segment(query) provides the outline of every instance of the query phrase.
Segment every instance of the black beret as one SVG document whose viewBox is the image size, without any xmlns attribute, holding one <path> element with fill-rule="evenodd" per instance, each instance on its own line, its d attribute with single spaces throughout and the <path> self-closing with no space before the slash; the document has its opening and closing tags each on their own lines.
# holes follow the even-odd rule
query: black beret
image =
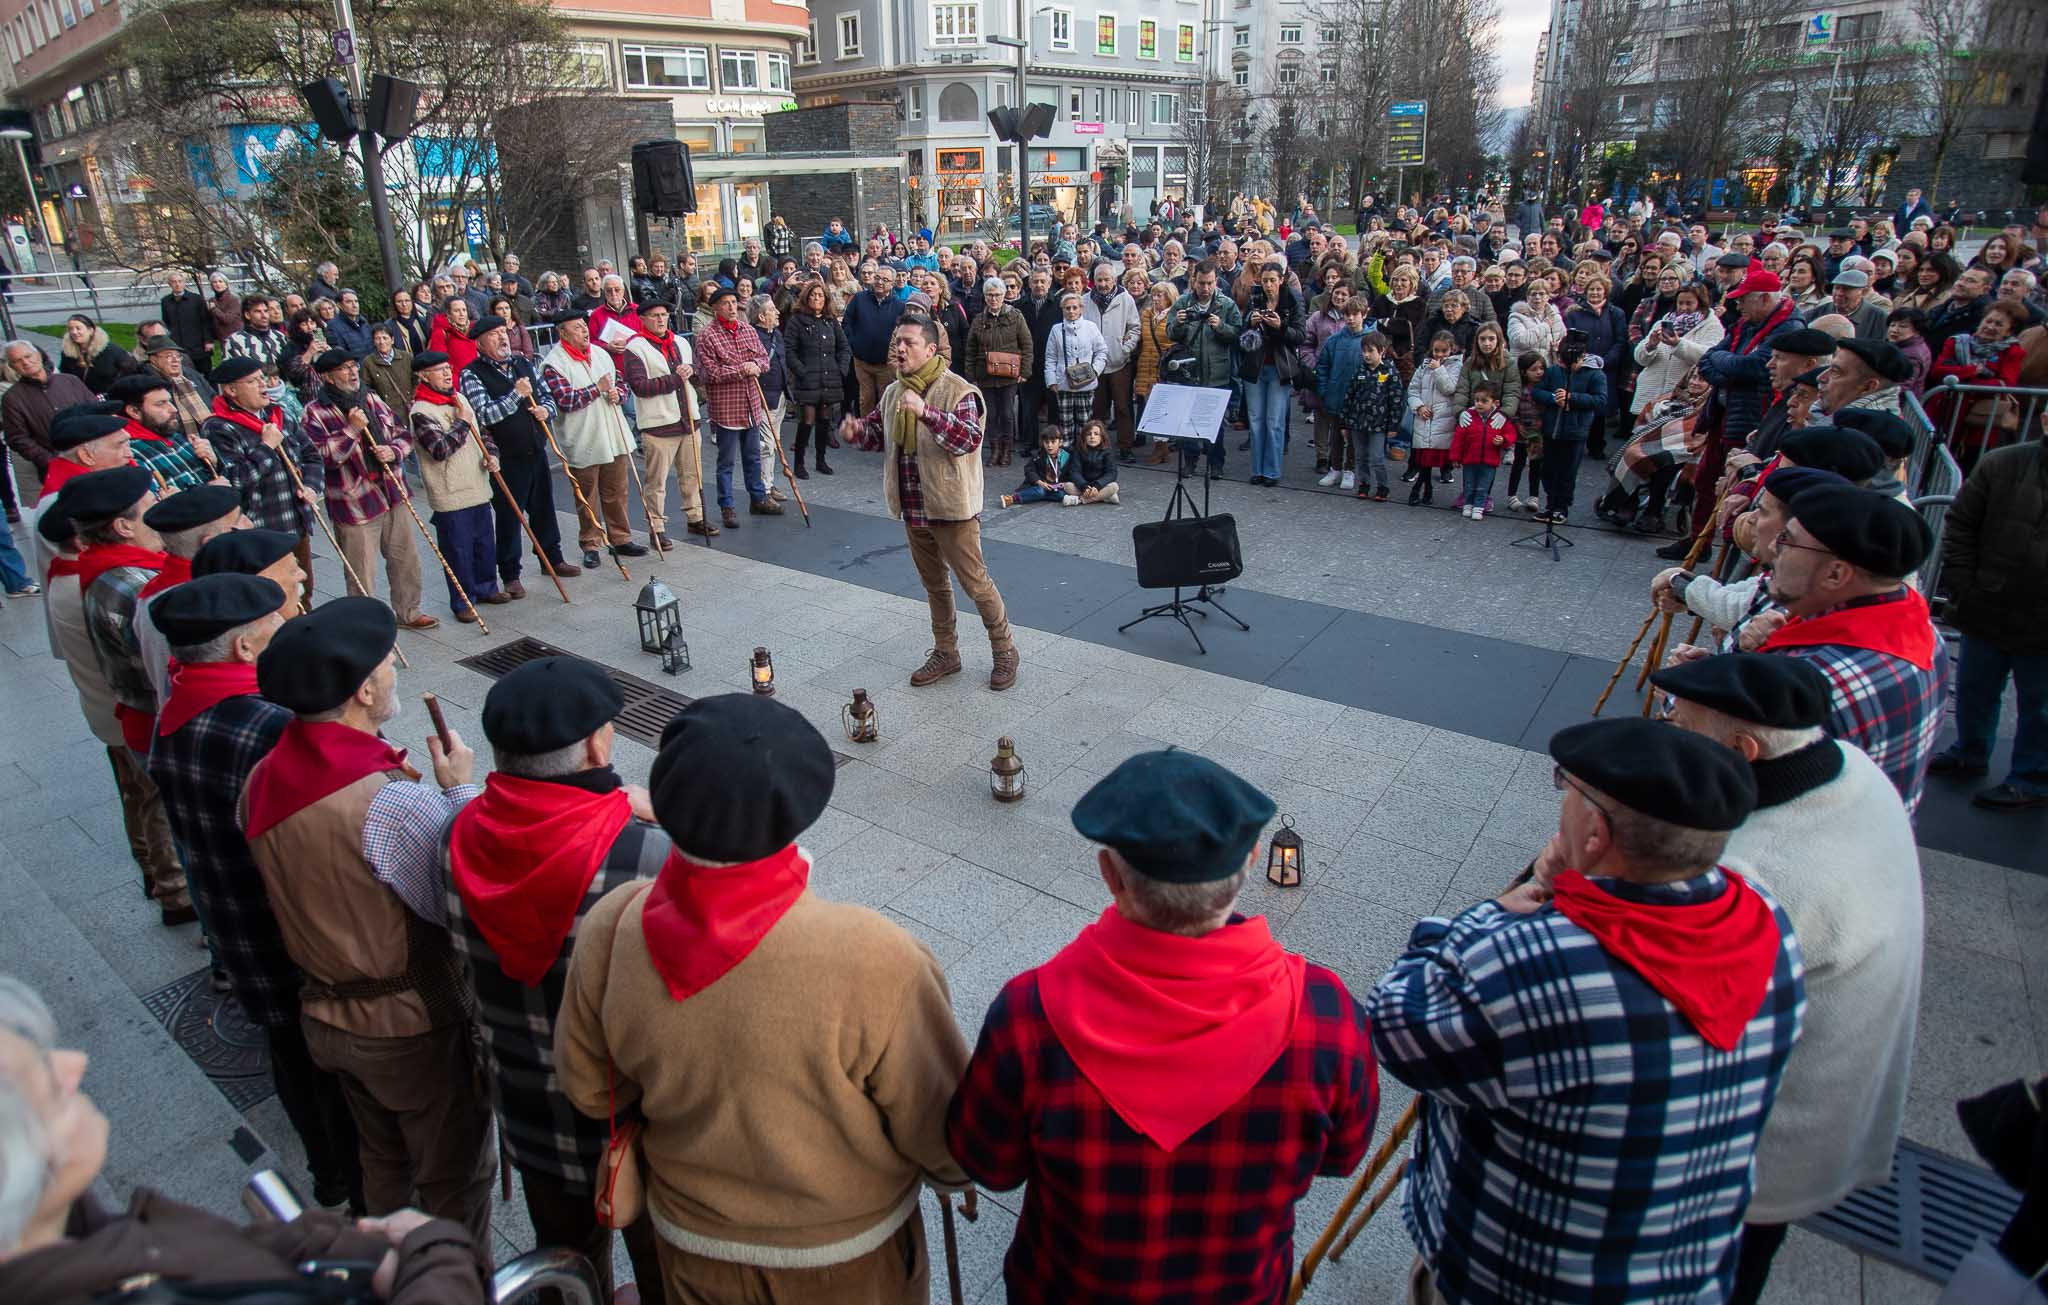
<svg viewBox="0 0 2048 1305">
<path fill-rule="evenodd" d="M 149 605 L 150 618 L 172 647 L 186 647 L 206 643 L 222 634 L 279 610 L 287 600 L 283 589 L 273 581 L 262 576 L 226 573 L 198 577 L 168 589 Z"/>
<path fill-rule="evenodd" d="M 1862 483 L 1878 473 L 1886 464 L 1884 452 L 1877 442 L 1861 432 L 1832 426 L 1814 426 L 1790 432 L 1780 442 L 1780 451 L 1799 466 L 1833 471 L 1853 482 Z"/>
<path fill-rule="evenodd" d="M 195 577 L 219 573 L 256 574 L 295 551 L 298 541 L 296 536 L 286 532 L 258 528 L 228 531 L 206 542 L 198 551 L 193 560 L 192 572 Z"/>
<path fill-rule="evenodd" d="M 589 314 L 587 310 L 570 307 L 550 316 L 548 320 L 550 324 L 558 326 L 574 321 L 588 322 Z"/>
<path fill-rule="evenodd" d="M 1810 369 L 1795 376 L 1793 380 L 1794 386 L 1819 389 L 1827 370 L 1827 365 L 1823 364 Z"/>
<path fill-rule="evenodd" d="M 120 517 L 152 491 L 154 482 L 151 472 L 139 466 L 128 464 L 75 477 L 64 484 L 58 493 L 57 504 L 75 524 L 101 523 Z"/>
<path fill-rule="evenodd" d="M 1687 829 L 1722 832 L 1738 828 L 1752 811 L 1757 801 L 1753 774 L 1739 753 L 1723 744 L 1667 724 L 1632 716 L 1591 720 L 1563 728 L 1551 737 L 1548 750 L 1559 766 L 1591 788 L 1632 811 Z"/>
<path fill-rule="evenodd" d="M 346 350 L 338 348 L 328 348 L 314 360 L 313 369 L 316 373 L 324 374 L 358 360 L 356 355 Z"/>
<path fill-rule="evenodd" d="M 49 438 L 52 448 L 57 452 L 69 451 L 93 440 L 126 430 L 128 423 L 126 418 L 115 416 L 79 415 L 55 421 L 50 428 Z"/>
<path fill-rule="evenodd" d="M 1277 810 L 1270 797 L 1229 770 L 1195 753 L 1171 749 L 1141 753 L 1122 763 L 1078 800 L 1071 815 L 1074 828 L 1088 840 L 1114 848 L 1132 867 L 1149 878 L 1172 883 L 1209 882 L 1226 878 L 1243 868 L 1260 832 Z"/>
<path fill-rule="evenodd" d="M 1838 346 L 1837 340 L 1825 332 L 1809 327 L 1802 327 L 1783 332 L 1771 338 L 1768 346 L 1775 352 L 1782 352 L 1802 357 L 1819 358 L 1832 355 Z"/>
<path fill-rule="evenodd" d="M 658 298 L 648 297 L 636 302 L 636 311 L 642 314 L 653 311 L 671 312 L 672 308 L 669 302 Z"/>
<path fill-rule="evenodd" d="M 154 372 L 137 372 L 122 376 L 111 383 L 104 392 L 107 399 L 125 405 L 140 404 L 150 392 L 170 389 L 170 381 Z"/>
<path fill-rule="evenodd" d="M 1807 659 L 1758 653 L 1733 653 L 1706 657 L 1653 671 L 1649 683 L 1673 695 L 1751 723 L 1782 729 L 1807 729 L 1823 726 L 1830 710 L 1831 688 L 1828 677 Z"/>
<path fill-rule="evenodd" d="M 724 300 L 736 297 L 736 290 L 721 285 L 714 290 L 710 298 L 709 303 L 714 306 Z"/>
<path fill-rule="evenodd" d="M 1822 484 L 1848 485 L 1852 483 L 1838 473 L 1824 469 L 1796 466 L 1789 463 L 1781 463 L 1762 480 L 1761 489 L 1787 504 L 1800 493 Z"/>
<path fill-rule="evenodd" d="M 446 352 L 435 350 L 425 350 L 412 356 L 411 363 L 413 371 L 417 372 L 453 361 Z"/>
<path fill-rule="evenodd" d="M 1881 379 L 1897 384 L 1909 380 L 1912 375 L 1912 364 L 1899 349 L 1888 341 L 1871 341 L 1850 337 L 1838 341 L 1837 348 L 1857 354 Z"/>
<path fill-rule="evenodd" d="M 624 697 L 616 682 L 598 665 L 574 656 L 548 656 L 522 664 L 491 686 L 481 710 L 484 733 L 498 752 L 531 756 L 564 748 L 584 740 L 614 718 L 624 708 Z"/>
<path fill-rule="evenodd" d="M 1914 442 L 1911 428 L 1900 416 L 1879 410 L 1850 408 L 1831 416 L 1830 420 L 1840 428 L 1855 430 L 1867 435 L 1880 446 L 1888 460 L 1895 461 L 1910 455 Z"/>
<path fill-rule="evenodd" d="M 760 861 L 789 844 L 818 818 L 830 800 L 835 778 L 831 748 L 803 714 L 770 698 L 751 694 L 725 694 L 695 701 L 678 713 L 663 732 L 661 749 L 650 771 L 649 788 L 657 821 L 684 855 L 721 862 Z"/>
<path fill-rule="evenodd" d="M 506 327 L 507 323 L 504 318 L 494 314 L 486 314 L 477 321 L 468 332 L 468 338 L 472 341 L 480 340 L 482 336 L 492 330 Z"/>
<path fill-rule="evenodd" d="M 201 484 L 166 496 L 144 513 L 144 524 L 161 533 L 176 533 L 205 525 L 233 513 L 239 513 L 242 501 L 239 491 L 228 485 Z"/>
<path fill-rule="evenodd" d="M 236 382 L 263 371 L 262 363 L 251 357 L 241 356 L 228 358 L 213 370 L 209 378 L 214 386 L 219 387 Z"/>
<path fill-rule="evenodd" d="M 76 531 L 68 512 L 63 509 L 61 493 L 41 511 L 36 524 L 37 532 L 50 544 L 60 549 L 70 546 L 75 539 Z"/>
<path fill-rule="evenodd" d="M 329 712 L 345 703 L 381 665 L 397 643 L 397 623 L 392 611 L 380 598 L 351 596 L 330 600 L 309 613 L 285 622 L 257 662 L 258 684 L 263 697 L 300 715 Z"/>
<path fill-rule="evenodd" d="M 1893 497 L 1851 486 L 1819 486 L 1800 493 L 1788 505 L 1789 514 L 1816 540 L 1842 560 L 1884 578 L 1901 578 L 1921 567 L 1932 548 L 1932 533 L 1918 512 Z"/>
</svg>

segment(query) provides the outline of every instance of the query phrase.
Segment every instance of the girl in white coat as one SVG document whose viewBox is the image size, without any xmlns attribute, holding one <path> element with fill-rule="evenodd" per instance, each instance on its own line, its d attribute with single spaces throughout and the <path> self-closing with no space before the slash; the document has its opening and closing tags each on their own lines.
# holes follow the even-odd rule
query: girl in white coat
<svg viewBox="0 0 2048 1305">
<path fill-rule="evenodd" d="M 1455 429 L 1455 416 L 1452 402 L 1461 376 L 1463 359 L 1456 351 L 1456 338 L 1448 331 L 1440 331 L 1429 341 L 1428 352 L 1419 362 L 1408 386 L 1408 406 L 1414 416 L 1411 458 L 1417 474 L 1408 499 L 1410 505 L 1433 502 L 1434 470 L 1450 466 L 1450 450 Z"/>
</svg>

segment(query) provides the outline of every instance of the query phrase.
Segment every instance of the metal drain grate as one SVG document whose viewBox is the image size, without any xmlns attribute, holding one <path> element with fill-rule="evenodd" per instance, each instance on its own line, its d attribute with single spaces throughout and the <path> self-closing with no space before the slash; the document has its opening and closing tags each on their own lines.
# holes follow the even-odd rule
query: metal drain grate
<svg viewBox="0 0 2048 1305">
<path fill-rule="evenodd" d="M 237 1110 L 244 1111 L 275 1094 L 269 1067 L 267 1038 L 262 1029 L 250 1022 L 232 995 L 211 990 L 209 969 L 204 968 L 143 996 L 143 1004 Z"/>
<path fill-rule="evenodd" d="M 1896 1149 L 1890 1182 L 1855 1192 L 1836 1207 L 1800 1222 L 1806 1229 L 1895 1264 L 1938 1283 L 1945 1283 L 1981 1236 L 1995 1241 L 2017 1210 L 2021 1198 L 1990 1171 L 1902 1139 Z"/>
<path fill-rule="evenodd" d="M 614 720 L 615 731 L 650 748 L 659 748 L 663 730 L 676 714 L 695 699 L 661 687 L 604 663 L 598 663 L 619 686 L 626 703 Z M 458 660 L 458 664 L 497 680 L 524 663 L 547 656 L 577 655 L 530 637 L 522 637 L 472 656 Z M 845 765 L 851 758 L 834 750 L 834 768 Z"/>
</svg>

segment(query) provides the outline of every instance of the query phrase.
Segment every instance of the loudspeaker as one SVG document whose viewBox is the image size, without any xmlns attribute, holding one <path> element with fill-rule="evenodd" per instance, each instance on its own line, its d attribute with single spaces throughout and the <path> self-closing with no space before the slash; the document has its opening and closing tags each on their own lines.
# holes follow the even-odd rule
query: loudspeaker
<svg viewBox="0 0 2048 1305">
<path fill-rule="evenodd" d="M 1025 139 L 1036 139 L 1046 137 L 1054 121 L 1057 111 L 1054 105 L 1041 102 L 1036 102 L 1027 106 L 1022 115 L 1019 125 Z"/>
<path fill-rule="evenodd" d="M 388 141 L 398 141 L 409 135 L 413 127 L 421 94 L 421 86 L 417 83 L 376 73 L 371 80 L 366 128 Z"/>
<path fill-rule="evenodd" d="M 1018 112 L 1007 105 L 990 109 L 986 115 L 999 141 L 1016 142 L 1021 140 L 1018 129 Z"/>
<path fill-rule="evenodd" d="M 695 187 L 688 147 L 678 140 L 640 142 L 631 150 L 636 206 L 639 212 L 653 216 L 674 217 L 696 212 Z"/>
<path fill-rule="evenodd" d="M 299 88 L 322 137 L 343 145 L 359 132 L 350 95 L 345 85 L 337 78 L 327 78 L 306 83 Z"/>
<path fill-rule="evenodd" d="M 1139 586 L 1154 589 L 1222 584 L 1243 574 L 1243 563 L 1234 516 L 1223 514 L 1200 517 L 1186 517 L 1134 525 L 1132 533 Z"/>
</svg>

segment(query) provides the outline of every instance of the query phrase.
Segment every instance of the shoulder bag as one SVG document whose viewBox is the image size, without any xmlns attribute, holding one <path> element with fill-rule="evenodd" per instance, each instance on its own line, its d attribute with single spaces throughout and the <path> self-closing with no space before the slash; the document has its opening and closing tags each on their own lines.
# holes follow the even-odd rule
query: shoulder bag
<svg viewBox="0 0 2048 1305">
<path fill-rule="evenodd" d="M 1092 362 L 1069 362 L 1064 369 L 1064 380 L 1069 389 L 1075 391 L 1085 390 L 1095 385 L 1098 376 Z M 1062 325 L 1063 355 L 1071 360 L 1073 351 L 1072 340 L 1075 333 L 1071 325 Z"/>
</svg>

